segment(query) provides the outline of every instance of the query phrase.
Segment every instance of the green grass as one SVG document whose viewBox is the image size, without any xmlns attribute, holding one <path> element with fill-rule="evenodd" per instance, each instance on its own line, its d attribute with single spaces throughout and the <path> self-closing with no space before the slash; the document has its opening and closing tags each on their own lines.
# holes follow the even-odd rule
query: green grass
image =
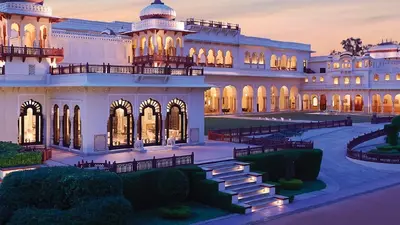
<svg viewBox="0 0 400 225">
<path fill-rule="evenodd" d="M 303 184 L 303 188 L 299 190 L 286 190 L 282 189 L 279 194 L 285 196 L 289 197 L 294 195 L 298 195 L 308 193 L 322 190 L 326 188 L 326 184 L 322 181 L 318 180 L 314 181 L 305 181 Z"/>
<path fill-rule="evenodd" d="M 386 150 L 384 151 L 376 149 L 374 150 L 369 151 L 369 153 L 377 154 L 386 155 L 399 155 L 400 157 L 400 151 L 398 150 Z"/>
<path fill-rule="evenodd" d="M 207 135 L 209 130 L 227 129 L 244 128 L 254 127 L 265 126 L 270 126 L 284 124 L 288 124 L 283 122 L 277 121 L 268 121 L 248 120 L 244 119 L 222 118 L 213 118 L 207 117 L 209 118 L 205 118 L 205 135 Z"/>
<path fill-rule="evenodd" d="M 319 121 L 334 120 L 343 120 L 347 119 L 348 114 L 343 113 L 338 115 L 319 115 L 311 114 L 303 112 L 290 112 L 286 113 L 278 113 L 259 115 L 243 115 L 243 117 L 267 117 L 272 118 L 270 117 L 280 118 L 282 117 L 286 119 L 299 120 Z M 371 120 L 371 115 L 350 115 L 354 123 L 359 123 L 370 122 Z"/>
<path fill-rule="evenodd" d="M 160 217 L 158 209 L 154 209 L 150 210 L 135 212 L 131 217 L 127 225 L 134 225 L 138 224 L 143 225 L 187 225 L 220 217 L 225 216 L 230 214 L 229 212 L 214 208 L 198 203 L 193 202 L 189 202 L 185 204 L 192 209 L 192 215 L 189 219 L 185 220 L 172 220 L 164 219 Z"/>
</svg>

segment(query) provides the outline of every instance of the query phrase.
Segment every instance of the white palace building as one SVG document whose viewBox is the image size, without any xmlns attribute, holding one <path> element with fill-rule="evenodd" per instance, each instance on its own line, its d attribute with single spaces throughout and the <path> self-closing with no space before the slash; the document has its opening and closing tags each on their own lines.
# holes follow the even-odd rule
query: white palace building
<svg viewBox="0 0 400 225">
<path fill-rule="evenodd" d="M 242 35 L 239 25 L 213 21 L 190 19 L 183 21 L 176 21 L 176 12 L 159 0 L 141 10 L 139 22 L 103 22 L 60 18 L 52 15 L 52 10 L 41 0 L 0 0 L 0 104 L 0 141 L 10 141 L 24 145 L 42 145 L 89 154 L 131 149 L 142 151 L 147 146 L 167 145 L 172 147 L 175 143 L 204 144 L 204 115 L 259 113 L 295 110 L 332 110 L 348 112 L 359 112 L 400 113 L 400 46 L 389 43 L 383 43 L 370 49 L 369 53 L 361 57 L 354 57 L 346 53 L 338 56 L 311 57 L 311 45 L 279 41 Z"/>
</svg>

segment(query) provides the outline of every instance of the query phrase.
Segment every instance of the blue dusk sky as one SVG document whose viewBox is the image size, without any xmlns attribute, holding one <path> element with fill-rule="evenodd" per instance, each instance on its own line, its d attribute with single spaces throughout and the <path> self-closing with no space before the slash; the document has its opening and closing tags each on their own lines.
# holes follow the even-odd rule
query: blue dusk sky
<svg viewBox="0 0 400 225">
<path fill-rule="evenodd" d="M 400 14 L 398 10 L 400 6 L 400 0 L 243 0 L 164 0 L 165 3 L 175 9 L 179 20 L 184 20 L 191 17 L 202 19 L 215 20 L 240 24 L 244 35 L 263 37 L 285 41 L 291 41 L 311 44 L 313 50 L 317 51 L 316 55 L 328 54 L 333 49 L 340 49 L 340 41 L 348 37 L 359 37 L 367 44 L 376 44 L 383 39 L 392 39 L 400 42 Z M 138 20 L 140 10 L 152 2 L 152 0 L 45 0 L 45 4 L 52 7 L 54 16 L 105 21 L 126 21 L 133 22 Z"/>
</svg>

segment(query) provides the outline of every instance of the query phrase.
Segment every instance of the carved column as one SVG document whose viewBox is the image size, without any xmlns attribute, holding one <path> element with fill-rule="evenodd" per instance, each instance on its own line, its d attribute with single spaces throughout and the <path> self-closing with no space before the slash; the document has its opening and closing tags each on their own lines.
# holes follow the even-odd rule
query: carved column
<svg viewBox="0 0 400 225">
<path fill-rule="evenodd" d="M 63 112 L 62 104 L 61 106 L 60 104 L 59 115 L 59 126 L 60 130 L 59 134 L 60 132 L 59 139 L 59 146 L 62 147 L 63 147 L 63 141 L 64 131 L 63 133 L 64 129 L 63 115 L 64 114 L 60 112 Z"/>
<path fill-rule="evenodd" d="M 71 125 L 70 126 L 70 131 L 71 129 L 70 136 L 70 147 L 68 148 L 73 149 L 74 149 L 74 130 L 75 126 L 74 122 L 73 118 L 74 120 L 74 112 L 73 108 L 72 111 L 70 108 L 70 115 L 69 120 Z"/>
</svg>

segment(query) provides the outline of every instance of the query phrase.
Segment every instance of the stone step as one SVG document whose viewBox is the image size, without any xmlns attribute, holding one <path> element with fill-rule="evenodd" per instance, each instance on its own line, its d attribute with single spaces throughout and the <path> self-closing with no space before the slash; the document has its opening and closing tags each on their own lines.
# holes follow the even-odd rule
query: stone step
<svg viewBox="0 0 400 225">
<path fill-rule="evenodd" d="M 244 172 L 243 168 L 242 170 L 235 170 L 219 173 L 215 174 L 214 172 L 213 174 L 213 178 L 219 178 L 229 176 L 243 174 Z"/>
<path fill-rule="evenodd" d="M 243 178 L 247 178 L 252 177 L 249 174 L 245 173 L 242 172 L 242 173 L 229 174 L 225 176 L 221 176 L 217 178 L 225 181 L 230 181 L 239 179 Z"/>
<path fill-rule="evenodd" d="M 266 197 L 270 197 L 272 196 L 268 193 L 262 193 L 257 192 L 244 196 L 242 199 L 239 195 L 239 203 L 243 203 L 251 205 L 247 202 L 254 201 L 255 201 L 266 198 Z"/>
<path fill-rule="evenodd" d="M 260 201 L 255 204 L 251 205 L 252 207 L 252 212 L 254 212 L 264 209 L 272 207 L 276 207 L 277 206 L 276 203 L 276 199 L 272 198 L 268 199 L 263 200 L 265 201 Z"/>
<path fill-rule="evenodd" d="M 242 183 L 248 183 L 253 181 L 257 182 L 257 179 L 252 176 L 248 175 L 249 174 L 246 174 L 242 175 L 238 175 L 227 178 L 221 179 L 220 177 L 220 179 L 225 181 L 225 187 L 235 185 L 233 184 Z"/>
<path fill-rule="evenodd" d="M 213 174 L 217 174 L 217 175 L 219 174 L 231 172 L 240 170 L 243 171 L 245 167 L 238 165 L 234 164 L 236 165 L 226 166 L 221 168 L 215 169 L 212 170 Z"/>
<path fill-rule="evenodd" d="M 226 190 L 230 190 L 241 187 L 252 184 L 255 185 L 253 184 L 257 184 L 257 181 L 255 180 L 253 181 L 246 181 L 238 182 L 230 184 L 229 182 L 229 184 L 225 183 L 225 186 Z"/>
<path fill-rule="evenodd" d="M 235 166 L 237 162 L 235 161 L 227 161 L 223 162 L 215 163 L 206 164 L 202 164 L 201 167 L 204 167 L 215 170 L 225 168 L 233 167 Z"/>
<path fill-rule="evenodd" d="M 277 200 L 271 195 L 264 195 L 255 199 L 251 199 L 247 201 L 242 202 L 242 203 L 250 205 L 253 207 L 257 207 L 265 205 L 266 204 L 273 203 Z"/>
<path fill-rule="evenodd" d="M 263 191 L 267 188 L 263 186 L 261 186 L 258 184 L 251 187 L 239 189 L 238 191 L 233 191 L 239 194 L 239 198 L 240 198 L 255 194 L 260 193 L 269 193 L 269 190 L 268 190 L 265 192 Z"/>
<path fill-rule="evenodd" d="M 240 186 L 231 186 L 226 188 L 226 190 L 232 191 L 238 193 L 242 190 L 244 190 L 248 188 L 252 188 L 257 187 L 260 185 L 255 182 L 249 182 L 251 183 L 246 183 Z"/>
</svg>

